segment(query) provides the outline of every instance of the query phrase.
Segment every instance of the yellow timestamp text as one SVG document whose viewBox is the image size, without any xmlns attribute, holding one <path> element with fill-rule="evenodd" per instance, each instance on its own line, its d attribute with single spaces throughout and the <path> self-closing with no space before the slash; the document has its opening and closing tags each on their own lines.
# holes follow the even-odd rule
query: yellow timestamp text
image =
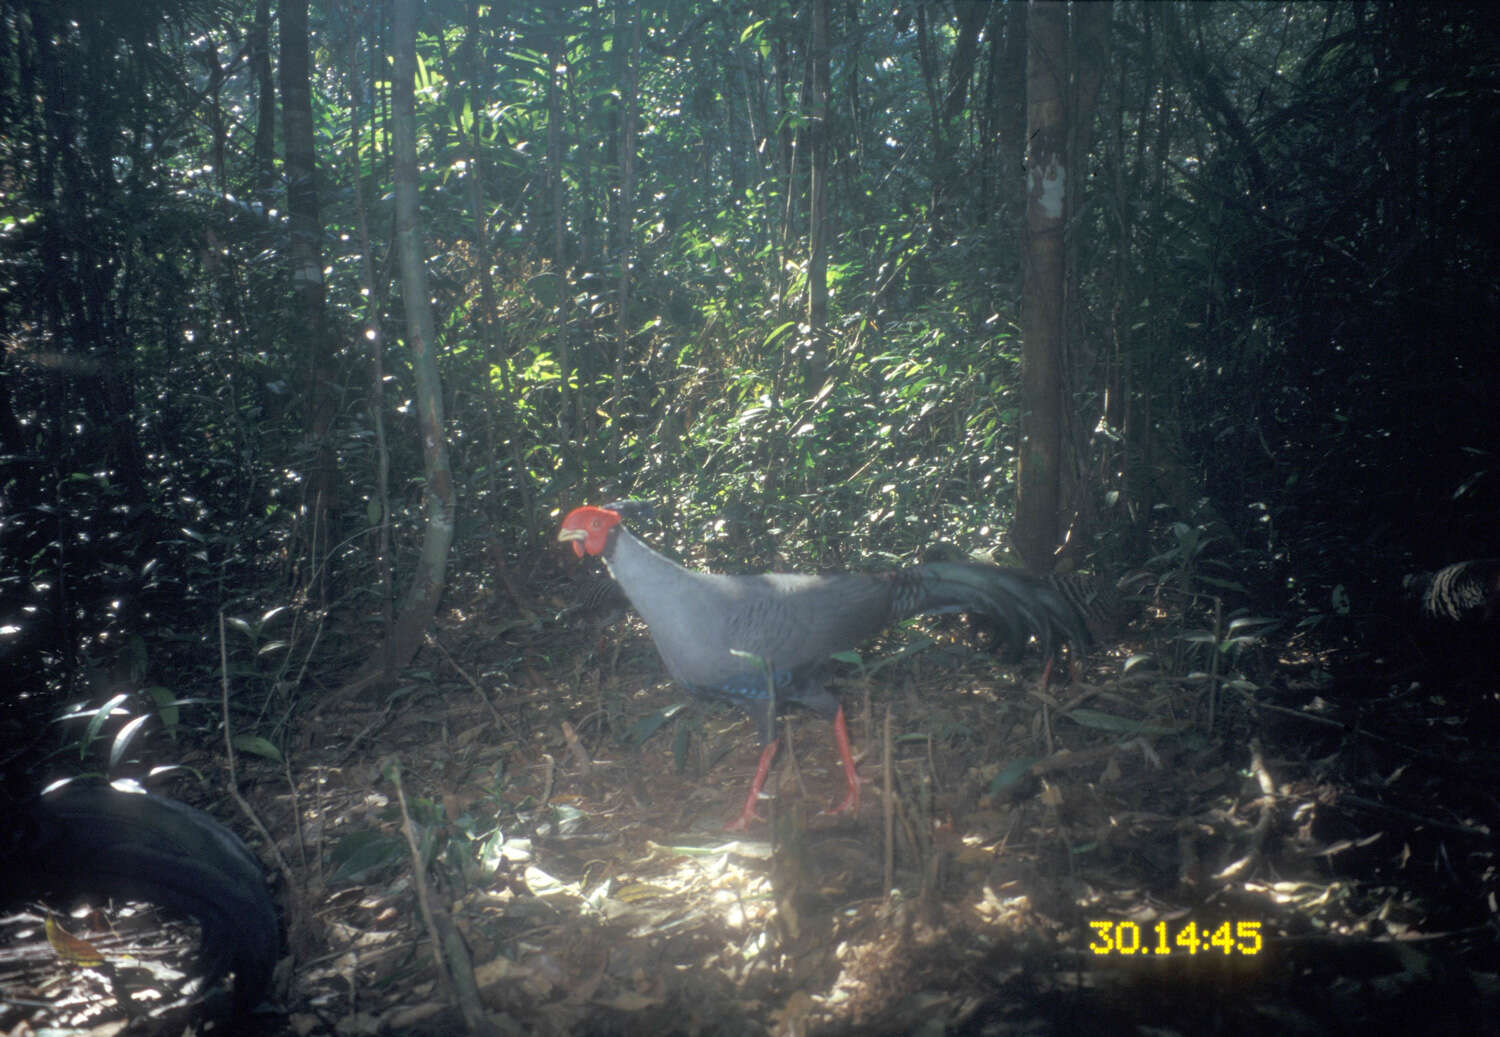
<svg viewBox="0 0 1500 1037">
<path fill-rule="evenodd" d="M 1253 956 L 1261 953 L 1263 946 L 1260 921 L 1243 920 L 1201 925 L 1193 921 L 1175 924 L 1162 921 L 1144 926 L 1134 921 L 1110 921 L 1092 920 L 1088 924 L 1093 933 L 1088 949 L 1096 956 L 1196 955 L 1217 953 L 1226 956 L 1236 955 Z"/>
</svg>

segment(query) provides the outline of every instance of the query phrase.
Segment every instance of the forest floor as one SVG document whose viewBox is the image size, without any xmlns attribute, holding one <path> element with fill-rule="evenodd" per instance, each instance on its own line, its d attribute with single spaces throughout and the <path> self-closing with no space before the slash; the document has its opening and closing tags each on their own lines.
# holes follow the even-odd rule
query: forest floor
<svg viewBox="0 0 1500 1037">
<path fill-rule="evenodd" d="M 1332 1034 L 1497 1032 L 1500 778 L 1493 672 L 1456 679 L 1445 696 L 1365 652 L 1310 655 L 1288 640 L 1264 646 L 1239 686 L 1165 673 L 1180 625 L 1153 609 L 1067 681 L 1042 688 L 1036 659 L 1012 668 L 970 648 L 962 625 L 902 628 L 865 651 L 865 674 L 850 666 L 842 684 L 863 788 L 857 813 L 828 815 L 844 784 L 826 720 L 795 714 L 761 809 L 767 822 L 729 833 L 759 755 L 752 723 L 737 711 L 690 704 L 667 679 L 643 626 L 632 616 L 602 634 L 567 620 L 568 585 L 531 577 L 450 610 L 423 661 L 427 677 L 380 703 L 348 703 L 305 719 L 295 809 L 279 768 L 242 760 L 248 793 L 293 869 L 288 941 L 296 961 L 278 996 L 285 1014 L 263 1016 L 246 1032 L 456 1034 L 464 1028 L 435 972 L 389 766 L 395 760 L 429 860 L 431 899 L 463 935 L 480 999 L 503 1034 Z M 28 1032 L 13 1011 L 0 1016 L 0 1032 Z M 1122 675 L 1128 655 L 1151 657 Z"/>
</svg>

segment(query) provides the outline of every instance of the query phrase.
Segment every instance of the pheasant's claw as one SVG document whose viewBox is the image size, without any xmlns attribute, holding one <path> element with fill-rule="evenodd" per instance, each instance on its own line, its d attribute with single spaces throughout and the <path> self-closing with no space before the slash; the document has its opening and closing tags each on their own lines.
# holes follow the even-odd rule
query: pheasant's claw
<svg viewBox="0 0 1500 1037">
<path fill-rule="evenodd" d="M 728 823 L 724 826 L 724 831 L 746 831 L 752 822 L 758 823 L 766 821 L 752 806 L 748 806 L 737 819 Z"/>
<path fill-rule="evenodd" d="M 826 814 L 837 814 L 847 812 L 857 813 L 859 804 L 858 786 L 856 786 L 847 793 L 841 802 L 825 811 Z"/>
</svg>

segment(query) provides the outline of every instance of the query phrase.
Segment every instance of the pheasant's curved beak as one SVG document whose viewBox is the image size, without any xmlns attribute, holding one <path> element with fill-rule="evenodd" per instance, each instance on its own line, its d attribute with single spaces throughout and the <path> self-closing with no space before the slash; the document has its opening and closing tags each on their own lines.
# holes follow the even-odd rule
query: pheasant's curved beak
<svg viewBox="0 0 1500 1037">
<path fill-rule="evenodd" d="M 576 555 L 581 558 L 585 553 L 583 542 L 588 535 L 586 530 L 575 527 L 571 528 L 565 527 L 560 530 L 556 537 L 559 542 L 571 542 Z"/>
</svg>

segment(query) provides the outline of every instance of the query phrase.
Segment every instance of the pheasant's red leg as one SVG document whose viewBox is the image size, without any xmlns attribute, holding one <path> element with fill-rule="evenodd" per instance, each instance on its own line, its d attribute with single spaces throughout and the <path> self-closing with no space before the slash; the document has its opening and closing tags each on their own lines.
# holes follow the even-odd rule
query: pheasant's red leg
<svg viewBox="0 0 1500 1037">
<path fill-rule="evenodd" d="M 840 704 L 834 720 L 834 730 L 835 742 L 840 755 L 848 788 L 845 799 L 829 812 L 838 813 L 848 810 L 857 812 L 859 799 L 859 784 L 856 770 L 852 755 L 844 712 Z"/>
<path fill-rule="evenodd" d="M 763 820 L 756 810 L 759 795 L 779 745 L 779 738 L 767 744 L 760 759 L 754 779 L 740 816 L 734 821 L 725 826 L 727 831 L 744 831 L 751 822 Z"/>
</svg>

